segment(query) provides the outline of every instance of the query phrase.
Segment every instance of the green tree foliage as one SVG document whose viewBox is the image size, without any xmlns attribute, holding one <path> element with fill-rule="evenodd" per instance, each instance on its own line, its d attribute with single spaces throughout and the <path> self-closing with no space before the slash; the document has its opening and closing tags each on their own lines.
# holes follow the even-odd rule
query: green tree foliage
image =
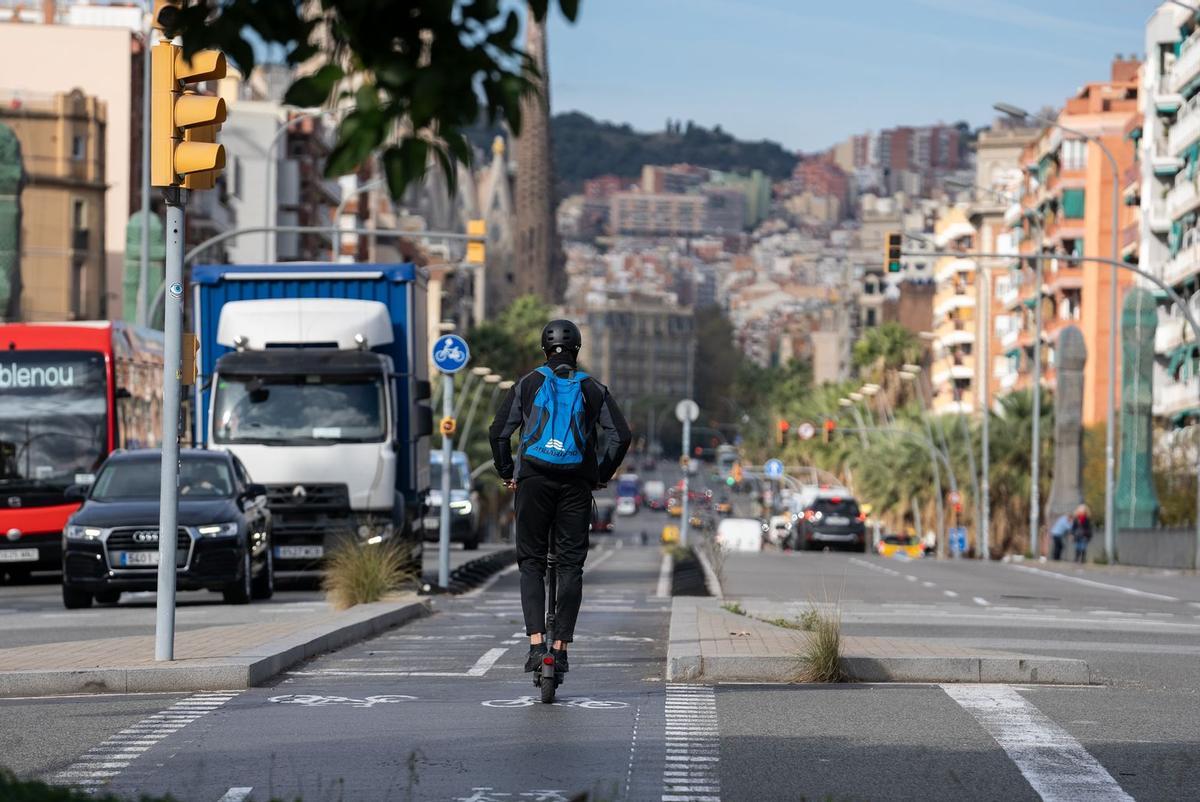
<svg viewBox="0 0 1200 802">
<path fill-rule="evenodd" d="M 553 315 L 553 308 L 536 296 L 528 295 L 517 299 L 496 318 L 480 323 L 467 334 L 472 353 L 472 364 L 485 365 L 506 379 L 515 380 L 537 367 L 545 359 L 540 347 L 541 331 Z"/>
<path fill-rule="evenodd" d="M 690 163 L 724 171 L 746 173 L 757 168 L 773 179 L 781 179 L 789 176 L 796 163 L 796 155 L 777 143 L 765 140 L 756 142 L 740 140 L 716 127 L 711 130 L 692 124 L 685 129 L 673 129 L 656 132 L 638 132 L 627 125 L 598 121 L 579 111 L 554 115 L 551 121 L 551 132 L 559 194 L 564 195 L 579 191 L 584 180 L 603 175 L 616 175 L 638 180 L 643 164 L 665 164 Z M 481 126 L 471 130 L 472 139 L 481 147 L 486 147 L 500 130 L 496 127 Z"/>
<path fill-rule="evenodd" d="M 308 108 L 352 99 L 354 105 L 339 123 L 336 144 L 326 163 L 326 175 L 333 177 L 354 172 L 379 152 L 392 197 L 400 197 L 407 186 L 423 180 L 431 154 L 453 184 L 456 163 L 469 163 L 471 155 L 464 129 L 482 119 L 492 125 L 504 121 L 514 133 L 521 131 L 521 99 L 536 90 L 537 69 L 520 45 L 521 19 L 511 5 L 500 0 L 406 0 L 392 3 L 375 0 L 321 0 L 317 5 L 305 0 L 198 0 L 169 19 L 167 35 L 182 34 L 185 55 L 206 48 L 219 48 L 248 76 L 256 63 L 253 40 L 282 48 L 288 65 L 299 65 L 323 55 L 327 58 L 319 68 L 292 83 L 284 102 Z M 551 0 L 528 0 L 529 10 L 538 21 L 546 17 Z M 556 0 L 566 19 L 575 20 L 580 0 Z"/>
</svg>

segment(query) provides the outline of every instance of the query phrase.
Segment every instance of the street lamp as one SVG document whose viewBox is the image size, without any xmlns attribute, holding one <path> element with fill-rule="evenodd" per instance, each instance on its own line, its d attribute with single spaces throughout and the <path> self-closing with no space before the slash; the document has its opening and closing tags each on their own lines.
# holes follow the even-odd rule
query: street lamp
<svg viewBox="0 0 1200 802">
<path fill-rule="evenodd" d="M 905 368 L 915 368 L 915 370 L 903 370 L 899 373 L 901 380 L 914 383 L 916 391 L 926 428 L 926 444 L 929 451 L 935 486 L 935 500 L 938 519 L 938 533 L 936 545 L 938 557 L 944 559 L 946 550 L 945 541 L 945 517 L 943 503 L 943 495 L 935 445 L 928 414 L 925 414 L 925 406 L 923 392 L 920 387 L 919 379 L 921 368 L 915 365 L 905 365 Z M 947 472 L 950 482 L 954 481 L 953 475 L 947 456 Z"/>
<path fill-rule="evenodd" d="M 501 382 L 501 376 L 490 372 L 483 376 L 483 383 L 477 387 L 476 394 L 472 401 L 462 433 L 461 438 L 464 450 L 467 446 L 477 406 L 485 386 L 492 385 L 492 393 L 489 406 L 494 402 L 498 387 Z"/>
<path fill-rule="evenodd" d="M 1115 509 L 1115 445 L 1116 423 L 1116 384 L 1117 378 L 1116 353 L 1118 345 L 1118 268 L 1113 264 L 1110 279 L 1110 307 L 1108 355 L 1108 404 L 1106 428 L 1105 491 L 1105 555 L 1111 561 L 1114 555 L 1116 522 Z M 1001 102 L 993 105 L 996 110 L 1018 119 L 1032 119 L 1046 125 L 1052 126 L 1097 146 L 1108 160 L 1113 176 L 1112 184 L 1111 257 L 1115 261 L 1119 260 L 1119 234 L 1120 174 L 1115 157 L 1101 139 L 1064 125 L 1060 121 L 1033 114 L 1011 104 Z M 1038 309 L 1040 318 L 1041 299 L 1039 279 Z M 1040 352 L 1040 326 L 1036 351 Z M 1034 487 L 1037 488 L 1037 474 L 1034 473 Z M 1030 536 L 1036 538 L 1036 530 Z"/>
</svg>

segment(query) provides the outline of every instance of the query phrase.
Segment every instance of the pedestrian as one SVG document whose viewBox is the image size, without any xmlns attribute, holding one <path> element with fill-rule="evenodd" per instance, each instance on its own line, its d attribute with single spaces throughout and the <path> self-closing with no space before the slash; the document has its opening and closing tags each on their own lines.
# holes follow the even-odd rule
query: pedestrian
<svg viewBox="0 0 1200 802">
<path fill-rule="evenodd" d="M 1051 528 L 1050 533 L 1052 540 L 1052 559 L 1056 561 L 1060 561 L 1064 547 L 1065 538 L 1072 530 L 1072 517 L 1066 513 L 1060 515 Z"/>
<path fill-rule="evenodd" d="M 1076 509 L 1072 520 L 1071 531 L 1075 549 L 1075 562 L 1085 563 L 1088 545 L 1092 537 L 1093 529 L 1089 508 L 1084 504 L 1080 504 Z"/>
<path fill-rule="evenodd" d="M 489 436 L 496 471 L 508 488 L 515 489 L 516 535 L 522 606 L 530 648 L 524 671 L 537 671 L 549 646 L 558 672 L 568 671 L 567 645 L 573 641 L 574 629 L 582 598 L 582 571 L 587 552 L 593 502 L 592 491 L 606 486 L 620 465 L 631 443 L 631 430 L 604 385 L 576 368 L 582 338 L 578 327 L 568 319 L 548 322 L 541 334 L 541 346 L 546 358 L 545 364 L 522 377 L 507 392 L 490 427 Z M 549 540 L 553 535 L 557 559 L 557 592 L 554 643 L 545 643 L 546 598 L 545 581 Z M 520 429 L 519 449 L 514 461 L 509 438 Z"/>
</svg>

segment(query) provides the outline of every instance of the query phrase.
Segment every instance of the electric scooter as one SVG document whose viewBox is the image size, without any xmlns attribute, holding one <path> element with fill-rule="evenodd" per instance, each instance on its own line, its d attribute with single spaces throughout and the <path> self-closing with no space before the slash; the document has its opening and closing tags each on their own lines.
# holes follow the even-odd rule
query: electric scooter
<svg viewBox="0 0 1200 802">
<path fill-rule="evenodd" d="M 549 539 L 547 559 L 547 579 L 546 584 L 547 592 L 545 641 L 547 645 L 547 651 L 543 658 L 541 669 L 535 673 L 534 683 L 540 690 L 541 703 L 553 704 L 557 687 L 562 683 L 562 675 L 556 672 L 555 659 L 549 648 L 554 643 L 555 613 L 557 598 L 557 563 L 555 533 L 551 531 Z"/>
</svg>

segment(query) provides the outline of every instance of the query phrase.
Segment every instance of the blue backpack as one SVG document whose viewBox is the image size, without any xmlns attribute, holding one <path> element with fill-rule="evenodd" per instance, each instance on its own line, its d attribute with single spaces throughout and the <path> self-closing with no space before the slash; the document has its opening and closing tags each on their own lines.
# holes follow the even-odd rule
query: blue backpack
<svg viewBox="0 0 1200 802">
<path fill-rule="evenodd" d="M 570 470 L 583 464 L 586 440 L 585 425 L 585 406 L 582 384 L 589 374 L 577 371 L 565 377 L 555 374 L 549 367 L 543 366 L 536 369 L 545 378 L 533 399 L 531 412 L 523 428 L 521 453 L 523 458 L 531 459 L 547 467 Z"/>
</svg>

